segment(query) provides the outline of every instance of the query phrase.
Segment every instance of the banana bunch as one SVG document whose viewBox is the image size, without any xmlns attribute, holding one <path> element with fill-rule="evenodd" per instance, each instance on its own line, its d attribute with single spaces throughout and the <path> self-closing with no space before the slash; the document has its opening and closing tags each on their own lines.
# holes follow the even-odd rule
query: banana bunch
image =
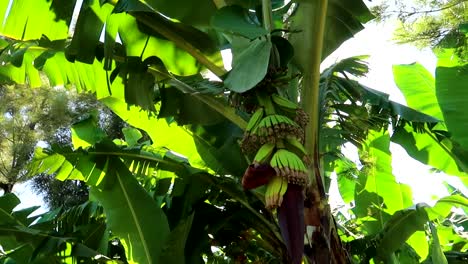
<svg viewBox="0 0 468 264">
<path fill-rule="evenodd" d="M 270 98 L 265 100 L 270 101 L 271 107 L 275 109 L 273 113 L 266 111 L 266 107 L 261 105 L 252 115 L 247 125 L 245 133 L 241 143 L 242 150 L 247 153 L 256 152 L 260 146 L 266 143 L 274 143 L 287 137 L 295 137 L 302 144 L 304 137 L 304 131 L 302 123 L 296 122 L 296 119 L 303 119 L 303 115 L 300 114 L 302 110 L 294 103 L 283 97 L 276 94 L 273 94 Z"/>
<path fill-rule="evenodd" d="M 246 171 L 243 180 L 243 185 L 245 189 L 258 187 L 260 185 L 251 183 L 263 183 L 267 182 L 265 195 L 266 207 L 270 209 L 274 209 L 280 206 L 284 195 L 287 189 L 288 184 L 293 184 L 301 186 L 307 186 L 308 182 L 308 170 L 307 153 L 302 143 L 304 134 L 303 126 L 298 124 L 296 121 L 301 109 L 296 104 L 285 98 L 276 94 L 259 99 L 260 105 L 252 115 L 248 123 L 242 142 L 242 148 L 244 152 L 256 152 L 252 163 Z"/>
</svg>

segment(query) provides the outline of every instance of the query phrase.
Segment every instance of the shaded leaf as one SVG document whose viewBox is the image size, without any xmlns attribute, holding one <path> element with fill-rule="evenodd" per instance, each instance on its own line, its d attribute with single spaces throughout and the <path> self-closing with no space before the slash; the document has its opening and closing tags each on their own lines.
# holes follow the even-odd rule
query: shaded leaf
<svg viewBox="0 0 468 264">
<path fill-rule="evenodd" d="M 187 238 L 192 227 L 192 223 L 194 218 L 194 213 L 182 220 L 176 226 L 170 233 L 169 237 L 162 253 L 160 257 L 160 263 L 187 263 L 185 259 L 185 251 Z"/>
<path fill-rule="evenodd" d="M 464 150 L 468 150 L 468 138 L 464 124 L 468 123 L 466 108 L 466 99 L 468 95 L 468 91 L 465 86 L 468 81 L 468 64 L 464 64 L 462 63 L 456 64 L 456 58 L 452 59 L 439 58 L 438 66 L 436 69 L 436 93 L 439 104 L 442 111 L 447 128 L 450 132 L 453 140 L 459 143 Z M 444 65 L 452 62 L 452 65 Z M 453 53 L 452 55 L 456 57 Z"/>
<path fill-rule="evenodd" d="M 425 231 L 425 225 L 429 219 L 424 207 L 416 206 L 415 208 L 407 209 L 395 212 L 392 216 L 386 223 L 378 238 L 377 255 L 381 258 L 385 259 L 403 245 L 407 239 L 417 231 Z"/>
<path fill-rule="evenodd" d="M 109 169 L 106 173 L 105 181 L 103 183 L 91 188 L 91 194 L 99 200 L 102 204 L 107 217 L 109 227 L 115 235 L 125 242 L 128 261 L 134 261 L 140 263 L 157 263 L 164 244 L 169 234 L 169 228 L 166 216 L 156 203 L 139 184 L 120 160 L 115 159 L 111 159 Z"/>
<path fill-rule="evenodd" d="M 211 24 L 214 28 L 222 31 L 228 33 L 240 35 L 249 39 L 254 39 L 266 35 L 268 32 L 260 25 L 256 24 L 250 16 L 248 10 L 236 5 L 231 6 L 226 6 L 218 10 L 212 18 L 211 20 Z"/>
<path fill-rule="evenodd" d="M 448 262 L 442 250 L 437 232 L 437 230 L 432 221 L 429 225 L 432 234 L 431 253 L 432 262 L 434 263 L 443 264 L 448 264 Z"/>
<path fill-rule="evenodd" d="M 248 47 L 244 49 L 238 54 L 234 53 L 234 60 L 233 69 L 229 72 L 227 77 L 224 82 L 227 88 L 232 91 L 240 93 L 248 91 L 257 85 L 265 76 L 267 72 L 270 56 L 270 52 L 272 47 L 272 43 L 266 39 L 260 38 L 262 39 L 256 39 L 249 43 Z"/>
</svg>

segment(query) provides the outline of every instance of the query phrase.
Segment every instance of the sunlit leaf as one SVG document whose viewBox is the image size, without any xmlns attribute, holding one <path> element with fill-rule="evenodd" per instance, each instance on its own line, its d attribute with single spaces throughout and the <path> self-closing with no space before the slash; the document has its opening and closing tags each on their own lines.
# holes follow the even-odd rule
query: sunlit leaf
<svg viewBox="0 0 468 264">
<path fill-rule="evenodd" d="M 425 231 L 425 225 L 429 219 L 425 210 L 424 207 L 420 207 L 416 206 L 416 208 L 407 209 L 395 212 L 395 214 L 388 220 L 380 234 L 380 238 L 378 239 L 377 254 L 381 258 L 385 259 L 403 245 L 407 239 L 417 231 Z"/>
<path fill-rule="evenodd" d="M 435 117 L 442 121 L 445 120 L 444 119 L 437 100 L 435 88 L 435 80 L 431 73 L 420 64 L 415 62 L 414 64 L 398 65 L 393 65 L 393 73 L 395 82 L 404 95 L 408 106 L 414 109 Z M 424 101 L 420 99 L 424 97 Z"/>
<path fill-rule="evenodd" d="M 108 225 L 114 234 L 124 241 L 127 248 L 127 259 L 132 263 L 157 263 L 164 244 L 169 234 L 169 227 L 166 216 L 156 203 L 139 184 L 120 160 L 116 159 L 111 159 L 109 169 L 106 173 L 105 181 L 101 184 L 91 189 L 92 195 L 98 199 L 102 204 L 107 217 Z"/>
</svg>

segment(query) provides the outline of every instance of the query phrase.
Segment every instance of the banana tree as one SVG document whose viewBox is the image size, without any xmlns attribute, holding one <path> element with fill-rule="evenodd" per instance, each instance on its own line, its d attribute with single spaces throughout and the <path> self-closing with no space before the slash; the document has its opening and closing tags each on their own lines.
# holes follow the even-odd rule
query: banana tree
<svg viewBox="0 0 468 264">
<path fill-rule="evenodd" d="M 348 77 L 364 75 L 368 67 L 357 57 L 336 64 L 320 74 L 319 63 L 343 42 L 361 29 L 372 17 L 362 0 L 344 1 L 151 1 L 126 0 L 114 1 L 72 1 L 65 3 L 53 1 L 14 0 L 0 4 L 0 13 L 4 19 L 1 28 L 0 76 L 7 81 L 39 86 L 45 81 L 53 86 L 66 85 L 81 91 L 91 91 L 107 106 L 135 129 L 124 131 L 125 139 L 110 139 L 89 118 L 77 123 L 72 130 L 74 149 L 55 148 L 37 151 L 31 171 L 57 173 L 57 179 L 79 179 L 90 185 L 92 197 L 103 205 L 109 232 L 121 241 L 129 263 L 197 263 L 221 261 L 291 263 L 300 263 L 304 257 L 310 263 L 345 263 L 370 260 L 389 262 L 408 256 L 406 246 L 422 242 L 412 236 L 427 229 L 426 223 L 437 218 L 438 211 L 422 205 L 411 208 L 411 196 L 405 186 L 397 183 L 391 172 L 388 127 L 404 128 L 413 133 L 424 131 L 432 133 L 440 120 L 389 101 L 387 95 L 362 85 Z M 352 232 L 336 224 L 328 203 L 329 174 L 334 171 L 339 172 L 343 192 L 351 190 L 356 204 L 354 213 L 358 227 Z M 340 154 L 340 148 L 347 141 L 359 147 L 363 167 L 360 171 Z M 232 71 L 225 70 L 219 51 L 228 47 L 233 53 Z M 152 142 L 140 142 L 141 131 L 147 132 Z M 208 70 L 219 78 L 216 82 L 207 78 Z M 6 257 L 13 259 L 15 250 L 11 248 Z M 20 242 L 15 234 L 1 234 Z M 445 211 L 453 203 L 441 202 Z M 394 195 L 402 198 L 393 202 Z M 429 209 L 437 212 L 428 216 Z M 29 260 L 36 261 L 34 253 Z"/>
</svg>

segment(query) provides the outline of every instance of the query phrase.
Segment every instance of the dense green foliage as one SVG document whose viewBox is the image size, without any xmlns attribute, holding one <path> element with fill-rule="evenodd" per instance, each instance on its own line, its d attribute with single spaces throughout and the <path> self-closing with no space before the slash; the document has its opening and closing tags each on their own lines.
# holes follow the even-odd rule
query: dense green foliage
<svg viewBox="0 0 468 264">
<path fill-rule="evenodd" d="M 351 78 L 364 76 L 368 69 L 362 57 L 348 58 L 319 73 L 320 61 L 362 28 L 373 17 L 362 0 L 296 1 L 145 1 L 131 0 L 107 1 L 87 0 L 75 9 L 76 1 L 15 0 L 0 3 L 0 15 L 5 21 L 0 28 L 0 77 L 11 82 L 38 87 L 45 81 L 54 86 L 63 85 L 80 92 L 89 91 L 129 125 L 119 134 L 103 130 L 96 115 L 91 114 L 71 127 L 71 146 L 59 145 L 36 149 L 28 170 L 31 175 L 41 173 L 54 174 L 58 180 L 80 180 L 90 188 L 90 201 L 67 210 L 58 209 L 36 217 L 27 217 L 35 208 L 13 211 L 19 200 L 11 194 L 0 197 L 0 263 L 69 263 L 82 260 L 95 263 L 290 263 L 289 241 L 303 237 L 304 233 L 292 233 L 285 239 L 284 224 L 273 211 L 265 208 L 266 186 L 245 191 L 241 184 L 243 173 L 255 158 L 239 146 L 253 113 L 262 103 L 258 93 L 279 94 L 304 108 L 303 118 L 310 119 L 305 130 L 305 146 L 311 161 L 308 168 L 310 185 L 306 188 L 303 214 L 307 228 L 303 259 L 309 263 L 460 263 L 467 259 L 466 220 L 467 198 L 455 190 L 432 206 L 413 203 L 411 189 L 392 175 L 390 141 L 401 144 L 413 158 L 456 177 L 468 185 L 466 121 L 464 80 L 467 66 L 451 49 L 441 50 L 435 80 L 416 64 L 395 67 L 395 80 L 406 96 L 409 107 L 390 101 L 388 95 L 360 84 Z M 353 208 L 348 212 L 332 212 L 327 202 L 330 178 L 333 173 L 337 174 L 341 196 Z M 355 164 L 340 153 L 347 141 L 359 148 L 360 164 Z M 233 55 L 232 71 L 225 71 L 220 51 L 229 47 Z M 207 78 L 207 69 L 220 78 L 216 82 Z M 422 93 L 429 101 L 414 99 Z"/>
</svg>

